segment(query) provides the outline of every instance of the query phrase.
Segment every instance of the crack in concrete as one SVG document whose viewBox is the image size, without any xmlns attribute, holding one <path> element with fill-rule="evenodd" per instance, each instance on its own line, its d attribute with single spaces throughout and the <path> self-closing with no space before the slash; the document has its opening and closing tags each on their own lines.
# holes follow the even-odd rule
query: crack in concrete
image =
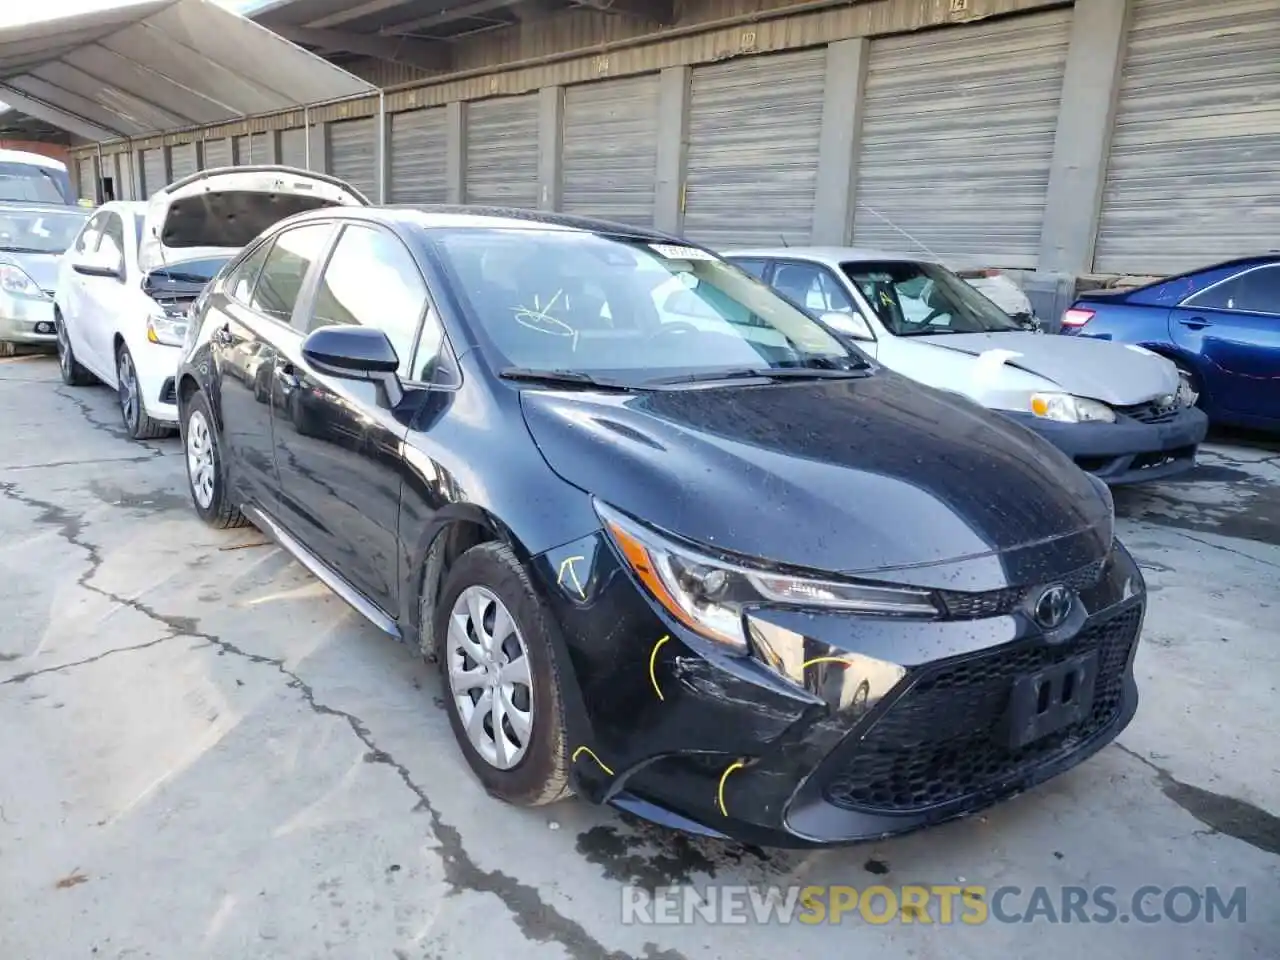
<svg viewBox="0 0 1280 960">
<path fill-rule="evenodd" d="M 120 463 L 124 464 L 149 462 L 157 458 L 156 453 L 143 456 L 110 457 L 76 460 L 51 461 L 43 463 L 21 464 L 6 466 L 0 466 L 0 472 L 13 472 L 42 469 L 53 469 L 71 466 L 87 466 L 112 463 Z M 181 451 L 170 453 L 163 453 L 159 456 L 181 456 Z"/>
<path fill-rule="evenodd" d="M 165 455 L 163 451 L 157 449 L 146 442 L 133 440 L 127 433 L 122 424 L 108 423 L 97 418 L 91 407 L 80 397 L 68 392 L 66 386 L 59 386 L 54 389 L 55 395 L 72 403 L 78 410 L 82 418 L 92 429 L 102 432 L 116 439 L 120 439 L 136 445 L 141 449 L 148 451 L 152 458 L 160 457 Z"/>
<path fill-rule="evenodd" d="M 1278 563 L 1257 557 L 1238 549 L 1206 541 L 1179 530 L 1170 531 L 1178 536 L 1210 548 L 1233 554 L 1262 565 L 1280 569 L 1280 563 Z"/>
<path fill-rule="evenodd" d="M 111 649 L 99 654 L 81 660 L 48 667 L 17 674 L 0 681 L 0 686 L 24 683 L 31 679 L 48 674 L 57 673 L 100 661 L 117 654 L 142 650 L 146 649 L 175 638 L 180 635 L 171 633 L 159 638 L 134 645 Z"/>
<path fill-rule="evenodd" d="M 1207 828 L 1207 833 L 1230 836 L 1263 852 L 1280 855 L 1280 818 L 1246 801 L 1200 788 L 1177 779 L 1166 769 L 1117 741 L 1115 746 L 1154 772 L 1165 796 Z"/>
<path fill-rule="evenodd" d="M 407 766 L 379 747 L 371 731 L 357 715 L 317 701 L 313 688 L 285 664 L 284 659 L 253 654 L 212 633 L 200 630 L 197 619 L 164 614 L 139 599 L 123 597 L 90 583 L 103 564 L 100 548 L 83 538 L 84 519 L 61 506 L 22 494 L 12 482 L 0 482 L 0 494 L 40 512 L 34 523 L 55 527 L 60 538 L 88 554 L 88 568 L 77 580 L 77 585 L 141 614 L 169 629 L 170 635 L 134 647 L 117 649 L 79 662 L 32 672 L 21 679 L 47 672 L 55 672 L 98 661 L 116 653 L 143 649 L 180 637 L 202 640 L 219 649 L 219 655 L 231 654 L 253 663 L 275 668 L 315 714 L 342 719 L 377 762 L 388 764 L 418 800 L 415 810 L 428 812 L 437 841 L 447 883 L 456 891 L 492 893 L 504 903 L 522 934 L 528 941 L 559 944 L 573 960 L 630 960 L 631 955 L 621 951 L 609 951 L 582 926 L 547 903 L 536 888 L 500 871 L 484 870 L 471 859 L 458 829 L 446 823 L 431 802 L 424 787 L 415 782 Z M 644 960 L 686 960 L 683 954 L 673 950 L 662 950 L 649 941 L 644 946 Z M 22 682 L 13 677 L 5 683 Z"/>
</svg>

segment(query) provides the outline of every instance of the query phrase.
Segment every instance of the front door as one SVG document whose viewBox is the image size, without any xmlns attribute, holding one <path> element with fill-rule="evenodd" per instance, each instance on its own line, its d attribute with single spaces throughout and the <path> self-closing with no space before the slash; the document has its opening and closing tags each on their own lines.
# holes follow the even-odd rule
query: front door
<svg viewBox="0 0 1280 960">
<path fill-rule="evenodd" d="M 1204 386 L 1213 407 L 1232 414 L 1280 420 L 1280 388 L 1276 379 L 1280 366 L 1280 264 L 1248 270 L 1190 297 L 1170 313 L 1170 335 L 1183 351 L 1203 357 Z"/>
<path fill-rule="evenodd" d="M 379 328 L 387 334 L 401 359 L 400 377 L 411 381 L 410 362 L 417 333 L 427 302 L 426 284 L 411 254 L 392 232 L 365 223 L 344 226 L 307 306 L 295 316 L 296 337 L 282 343 L 273 402 L 283 524 L 311 550 L 393 618 L 398 614 L 398 528 L 401 488 L 401 446 L 408 429 L 374 383 L 330 376 L 312 369 L 301 353 L 306 334 L 322 326 L 352 324 Z"/>
</svg>

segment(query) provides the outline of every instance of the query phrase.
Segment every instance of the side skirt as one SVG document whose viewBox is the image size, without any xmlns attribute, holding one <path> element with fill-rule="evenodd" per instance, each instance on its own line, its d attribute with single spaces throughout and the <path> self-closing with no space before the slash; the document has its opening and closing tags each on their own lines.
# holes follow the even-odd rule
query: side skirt
<svg viewBox="0 0 1280 960">
<path fill-rule="evenodd" d="M 245 516 L 257 527 L 273 539 L 324 584 L 378 629 L 397 640 L 404 640 L 396 622 L 331 567 L 304 546 L 266 513 L 256 506 L 245 504 L 241 509 Z"/>
</svg>

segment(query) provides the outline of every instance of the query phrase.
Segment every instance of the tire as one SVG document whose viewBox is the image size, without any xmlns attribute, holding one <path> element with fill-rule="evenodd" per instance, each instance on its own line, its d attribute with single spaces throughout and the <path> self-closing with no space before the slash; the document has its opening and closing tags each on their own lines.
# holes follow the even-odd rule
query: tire
<svg viewBox="0 0 1280 960">
<path fill-rule="evenodd" d="M 70 386 L 86 386 L 92 384 L 96 379 L 76 358 L 65 326 L 65 322 L 60 312 L 55 310 L 55 327 L 57 334 L 57 351 L 61 376 L 64 383 Z"/>
<path fill-rule="evenodd" d="M 183 442 L 189 489 L 194 507 L 201 519 L 214 528 L 225 529 L 247 526 L 248 522 L 239 508 L 230 500 L 226 478 L 225 462 L 220 449 L 212 415 L 207 401 L 202 392 L 197 391 L 186 405 L 180 433 Z M 193 452 L 193 440 L 197 448 Z"/>
<path fill-rule="evenodd" d="M 127 433 L 132 439 L 141 440 L 161 438 L 172 433 L 173 426 L 148 416 L 136 373 L 136 367 L 128 347 L 122 344 L 117 352 L 117 392 L 123 422 Z"/>
<path fill-rule="evenodd" d="M 440 595 L 432 626 L 444 687 L 444 698 L 453 732 L 474 773 L 492 796 L 518 806 L 542 806 L 572 796 L 568 775 L 569 759 L 559 672 L 551 642 L 552 616 L 532 587 L 527 573 L 508 546 L 490 541 L 474 547 L 461 556 L 450 571 Z M 485 594 L 500 603 L 510 616 L 516 631 L 497 652 L 496 662 L 520 673 L 516 660 L 523 659 L 529 683 L 510 682 L 511 694 L 505 694 L 503 685 L 488 687 L 488 695 L 516 708 L 502 722 L 503 733 L 517 732 L 510 719 L 526 703 L 531 723 L 527 736 L 507 739 L 523 742 L 523 751 L 512 764 L 514 753 L 508 752 L 505 768 L 471 739 L 459 700 L 464 698 L 473 703 L 484 698 L 485 680 L 469 691 L 459 690 L 451 677 L 454 668 L 479 665 L 479 661 L 463 657 L 462 647 L 449 636 L 451 623 L 455 618 L 455 604 L 463 610 L 462 619 L 471 625 L 469 598 L 484 599 Z M 480 737 L 493 742 L 496 754 L 497 742 L 493 735 L 494 714 L 491 710 L 480 720 Z M 482 603 L 482 621 L 492 627 L 498 609 Z M 469 629 L 466 636 L 474 641 L 475 636 Z"/>
</svg>

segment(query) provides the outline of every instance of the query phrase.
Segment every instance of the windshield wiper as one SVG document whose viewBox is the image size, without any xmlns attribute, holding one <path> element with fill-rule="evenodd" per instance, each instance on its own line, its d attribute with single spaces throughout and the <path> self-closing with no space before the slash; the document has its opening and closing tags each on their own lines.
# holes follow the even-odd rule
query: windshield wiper
<svg viewBox="0 0 1280 960">
<path fill-rule="evenodd" d="M 574 386 L 583 388 L 628 391 L 635 388 L 620 381 L 596 377 L 576 371 L 566 370 L 543 370 L 515 367 L 509 367 L 500 371 L 499 376 L 504 379 L 522 382 L 539 383 L 561 386 Z"/>
<path fill-rule="evenodd" d="M 26 254 L 55 254 L 59 251 L 41 248 L 14 246 L 0 246 L 0 252 Z"/>
<path fill-rule="evenodd" d="M 862 378 L 868 375 L 867 367 L 863 365 L 856 368 L 848 369 L 819 368 L 815 367 L 743 368 L 650 379 L 645 383 L 654 384 L 675 384 L 729 380 L 754 379 L 795 380 L 846 379 Z"/>
</svg>

